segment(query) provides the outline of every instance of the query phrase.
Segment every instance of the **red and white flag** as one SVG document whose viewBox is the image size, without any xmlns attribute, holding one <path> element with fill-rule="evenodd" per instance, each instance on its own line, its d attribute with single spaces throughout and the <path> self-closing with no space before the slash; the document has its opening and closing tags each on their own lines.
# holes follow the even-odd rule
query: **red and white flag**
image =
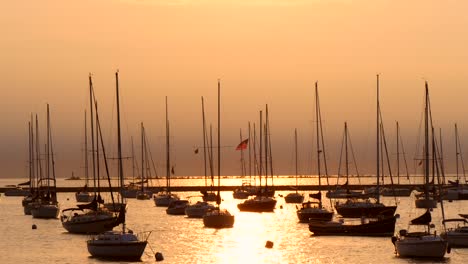
<svg viewBox="0 0 468 264">
<path fill-rule="evenodd" d="M 239 144 L 236 148 L 236 150 L 242 150 L 247 148 L 248 144 L 248 139 L 243 140 L 240 144 L 239 142 Z"/>
</svg>

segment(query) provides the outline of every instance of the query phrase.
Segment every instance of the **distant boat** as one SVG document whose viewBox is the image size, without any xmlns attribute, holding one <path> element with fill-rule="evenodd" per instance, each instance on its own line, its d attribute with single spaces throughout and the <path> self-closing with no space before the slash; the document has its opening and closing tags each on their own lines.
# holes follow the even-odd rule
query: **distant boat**
<svg viewBox="0 0 468 264">
<path fill-rule="evenodd" d="M 304 200 L 304 195 L 300 193 L 299 194 L 297 190 L 298 186 L 298 160 L 297 141 L 297 129 L 295 129 L 295 135 L 294 139 L 295 145 L 295 175 L 296 187 L 295 185 L 296 190 L 295 192 L 289 193 L 284 197 L 286 203 L 302 203 Z"/>
<path fill-rule="evenodd" d="M 142 121 L 141 126 L 141 173 L 140 190 L 137 192 L 136 197 L 137 200 L 150 200 L 153 194 L 148 188 L 148 184 L 150 176 L 149 155 L 147 147 L 147 141 L 146 136 L 145 129 Z M 145 171 L 147 171 L 148 172 L 145 178 Z"/>
<path fill-rule="evenodd" d="M 399 124 L 400 123 L 396 122 L 396 130 L 397 134 L 396 139 L 397 151 L 396 155 L 397 159 L 397 184 L 390 187 L 383 188 L 381 191 L 381 195 L 384 196 L 402 197 L 406 197 L 410 196 L 412 192 L 412 188 L 408 188 L 400 187 L 400 146 L 401 144 L 406 171 L 406 178 L 409 179 L 409 175 L 407 163 L 404 149 L 400 139 L 401 139 L 400 129 Z"/>
<path fill-rule="evenodd" d="M 4 195 L 7 196 L 27 196 L 30 194 L 30 190 L 28 189 L 17 186 L 13 187 L 9 187 L 9 188 L 5 190 Z"/>
<path fill-rule="evenodd" d="M 122 224 L 122 231 L 108 231 L 95 236 L 88 240 L 87 241 L 87 247 L 88 251 L 93 257 L 106 258 L 110 258 L 122 260 L 128 260 L 126 259 L 136 260 L 140 259 L 145 249 L 150 232 L 138 235 L 134 234 L 133 231 L 126 229 L 125 209 L 121 208 L 117 222 Z M 118 80 L 118 72 L 116 72 L 116 89 L 117 111 L 117 130 L 118 134 L 117 139 L 118 150 L 119 182 L 120 188 L 123 188 L 123 180 L 122 149 L 120 127 L 119 89 Z M 124 198 L 121 194 L 121 204 L 125 204 Z"/>
<path fill-rule="evenodd" d="M 166 99 L 166 188 L 164 191 L 156 193 L 153 197 L 156 206 L 161 207 L 165 207 L 169 206 L 170 203 L 175 200 L 179 200 L 179 197 L 175 194 L 171 193 L 170 187 L 170 183 L 171 173 L 172 172 L 174 171 L 173 166 L 171 170 L 170 153 L 170 130 L 169 124 L 168 113 L 167 96 Z"/>
<path fill-rule="evenodd" d="M 34 218 L 39 218 L 54 219 L 58 217 L 60 209 L 59 204 L 57 200 L 56 183 L 55 170 L 55 163 L 51 132 L 50 119 L 49 106 L 47 103 L 47 130 L 46 137 L 47 135 L 46 154 L 46 173 L 45 177 L 40 177 L 37 184 L 37 188 L 38 198 L 32 204 L 31 213 Z"/>
<path fill-rule="evenodd" d="M 208 142 L 208 132 L 207 134 L 204 106 L 204 99 L 202 95 L 201 99 L 202 105 L 202 119 L 203 153 L 204 171 L 205 187 L 208 187 L 208 185 L 207 161 L 208 161 L 210 170 L 210 185 L 209 190 L 202 190 L 201 192 L 203 201 L 207 202 L 210 201 L 216 201 L 216 194 L 213 189 L 214 187 L 213 159 L 212 128 L 210 124 L 210 142 Z M 194 153 L 198 153 L 198 149 L 196 149 Z M 208 155 L 208 160 L 206 159 Z"/>
<path fill-rule="evenodd" d="M 220 193 L 221 166 L 221 145 L 220 147 L 221 141 L 221 125 L 220 104 L 221 106 L 220 97 L 220 82 L 218 79 L 218 140 L 217 144 L 218 156 L 218 180 L 217 197 L 216 202 L 217 206 L 214 208 L 207 211 L 203 217 L 203 222 L 205 227 L 210 228 L 232 228 L 234 224 L 235 220 L 235 216 L 230 213 L 227 209 L 222 209 L 220 206 L 222 201 Z"/>
<path fill-rule="evenodd" d="M 85 118 L 84 132 L 85 146 L 84 150 L 85 170 L 85 184 L 83 188 L 74 194 L 77 202 L 83 202 L 87 203 L 93 201 L 95 196 L 89 192 L 88 193 L 89 180 L 88 159 L 88 139 L 87 134 L 88 136 L 87 127 L 87 123 L 86 110 L 85 113 Z M 74 178 L 75 177 L 72 171 L 72 178 Z"/>
<path fill-rule="evenodd" d="M 260 183 L 260 191 L 257 195 L 242 202 L 237 205 L 237 206 L 240 211 L 253 212 L 273 212 L 277 202 L 270 194 L 271 192 L 268 188 L 267 181 L 268 183 L 268 161 L 271 160 L 271 152 L 267 151 L 270 149 L 268 147 L 270 142 L 268 130 L 269 126 L 268 115 L 268 106 L 266 106 L 266 122 L 267 123 L 263 124 L 262 119 L 262 113 L 260 110 L 260 125 L 261 123 L 260 132 L 260 161 L 262 158 L 262 143 L 262 127 L 265 127 L 265 165 L 265 186 L 262 188 Z M 260 169 L 259 179 L 261 183 L 261 178 L 262 170 Z"/>
<path fill-rule="evenodd" d="M 185 210 L 185 214 L 190 218 L 203 218 L 204 215 L 210 210 L 216 209 L 215 208 L 215 206 L 207 202 L 203 201 L 198 201 L 194 204 L 190 204 L 186 206 Z"/>
<path fill-rule="evenodd" d="M 187 200 L 175 200 L 171 202 L 166 210 L 166 213 L 170 215 L 185 215 L 185 211 L 188 205 L 189 205 L 189 201 Z"/>
<path fill-rule="evenodd" d="M 318 201 L 311 201 L 310 199 L 306 202 L 302 203 L 301 208 L 298 209 L 296 213 L 300 223 L 308 223 L 310 219 L 324 221 L 329 221 L 332 219 L 334 212 L 327 209 L 323 207 L 322 200 L 322 192 L 321 194 L 322 185 L 321 181 L 322 175 L 322 161 L 321 157 L 323 157 L 324 170 L 328 180 L 328 169 L 326 161 L 325 143 L 324 138 L 322 124 L 322 120 L 321 116 L 319 95 L 318 90 L 318 82 L 315 83 L 315 105 L 316 127 L 316 137 L 317 165 L 318 185 L 319 189 L 317 193 L 309 194 L 309 198 L 313 198 Z"/>
</svg>

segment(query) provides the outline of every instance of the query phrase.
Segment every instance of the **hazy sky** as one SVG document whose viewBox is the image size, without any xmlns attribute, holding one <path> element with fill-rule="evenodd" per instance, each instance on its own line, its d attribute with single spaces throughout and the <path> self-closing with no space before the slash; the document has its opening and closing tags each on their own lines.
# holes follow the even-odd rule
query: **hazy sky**
<svg viewBox="0 0 468 264">
<path fill-rule="evenodd" d="M 222 87 L 222 146 L 231 146 L 223 149 L 223 174 L 239 174 L 239 153 L 234 150 L 239 141 L 239 128 L 246 134 L 248 121 L 258 122 L 260 110 L 269 104 L 274 166 L 277 174 L 293 173 L 293 142 L 294 128 L 298 128 L 300 147 L 300 173 L 316 173 L 314 156 L 314 82 L 318 80 L 320 92 L 330 172 L 336 174 L 344 120 L 348 122 L 360 172 L 375 173 L 375 136 L 376 74 L 381 73 L 381 101 L 387 138 L 394 155 L 395 121 L 400 122 L 408 159 L 414 159 L 423 104 L 424 80 L 429 82 L 435 126 L 444 129 L 446 167 L 449 172 L 455 172 L 453 126 L 457 121 L 463 145 L 468 131 L 467 113 L 468 85 L 468 1 L 329 0 L 291 1 L 166 0 L 36 1 L 3 1 L 0 10 L 0 53 L 1 121 L 0 152 L 1 177 L 26 177 L 28 152 L 27 123 L 31 113 L 39 113 L 42 129 L 45 125 L 46 102 L 50 104 L 58 177 L 69 177 L 72 171 L 81 176 L 84 120 L 84 110 L 89 109 L 88 88 L 88 74 L 92 72 L 99 104 L 105 139 L 109 152 L 115 152 L 115 92 L 114 71 L 120 70 L 122 117 L 125 156 L 130 154 L 130 136 L 135 137 L 135 149 L 139 153 L 139 123 L 144 122 L 160 174 L 164 173 L 164 98 L 168 95 L 174 161 L 177 175 L 203 175 L 202 156 L 193 154 L 193 150 L 202 144 L 201 119 L 201 96 L 205 96 L 207 121 L 216 127 L 216 85 L 219 77 Z"/>
</svg>

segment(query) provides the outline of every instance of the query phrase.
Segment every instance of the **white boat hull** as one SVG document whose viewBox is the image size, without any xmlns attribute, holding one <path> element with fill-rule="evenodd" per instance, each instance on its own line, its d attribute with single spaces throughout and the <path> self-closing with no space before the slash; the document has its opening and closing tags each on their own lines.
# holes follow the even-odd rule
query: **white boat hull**
<svg viewBox="0 0 468 264">
<path fill-rule="evenodd" d="M 415 203 L 416 208 L 437 208 L 437 202 L 436 200 L 428 199 L 417 199 L 416 198 Z"/>
<path fill-rule="evenodd" d="M 89 233 L 101 233 L 107 231 L 112 230 L 115 225 L 117 218 L 115 217 L 98 216 L 88 220 L 78 221 L 66 221 L 62 222 L 63 227 L 70 233 L 86 234 Z"/>
<path fill-rule="evenodd" d="M 87 192 L 78 192 L 80 193 L 75 193 L 75 197 L 77 202 L 90 202 L 94 199 L 94 195 L 91 194 Z"/>
</svg>

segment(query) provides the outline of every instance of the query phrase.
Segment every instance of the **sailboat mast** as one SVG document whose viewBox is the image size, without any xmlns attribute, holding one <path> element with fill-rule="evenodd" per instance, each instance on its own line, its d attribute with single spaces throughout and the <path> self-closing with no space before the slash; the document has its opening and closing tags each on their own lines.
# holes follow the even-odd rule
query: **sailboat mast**
<svg viewBox="0 0 468 264">
<path fill-rule="evenodd" d="M 218 155 L 218 181 L 217 200 L 216 202 L 218 205 L 219 206 L 221 202 L 220 189 L 221 168 L 221 153 L 220 149 L 221 135 L 220 131 L 221 129 L 220 107 L 220 81 L 218 78 L 218 136 L 217 141 L 218 147 L 217 145 Z"/>
<path fill-rule="evenodd" d="M 400 183 L 400 168 L 399 151 L 399 124 L 397 120 L 396 124 L 397 140 L 397 176 L 398 186 Z"/>
<path fill-rule="evenodd" d="M 269 160 L 268 155 L 269 157 L 268 146 L 268 128 L 267 124 L 268 118 L 268 108 L 266 105 L 266 111 L 265 115 L 266 119 L 264 126 L 264 130 L 265 150 L 265 190 L 269 189 L 268 188 L 268 164 Z"/>
<path fill-rule="evenodd" d="M 50 192 L 50 137 L 49 132 L 50 132 L 49 128 L 50 128 L 49 109 L 49 104 L 47 104 L 47 134 L 46 132 L 47 137 L 46 142 L 47 142 L 46 147 L 46 153 L 47 159 L 46 168 L 47 186 L 47 193 L 49 196 Z"/>
<path fill-rule="evenodd" d="M 166 115 L 166 180 L 167 192 L 170 193 L 170 149 L 169 130 L 168 110 L 168 102 L 167 95 L 165 99 Z"/>
<path fill-rule="evenodd" d="M 319 194 L 321 190 L 321 168 L 320 155 L 321 151 L 320 147 L 320 143 L 319 132 L 320 134 L 319 127 L 320 127 L 319 120 L 319 113 L 318 109 L 319 105 L 318 92 L 318 82 L 315 82 L 315 88 L 316 110 L 315 108 L 316 116 L 316 136 L 317 156 L 317 164 L 318 176 L 318 180 Z M 320 198 L 319 203 L 320 209 L 321 207 L 321 200 Z"/>
<path fill-rule="evenodd" d="M 122 162 L 122 150 L 121 137 L 120 116 L 120 110 L 119 89 L 119 83 L 118 74 L 118 70 L 115 74 L 116 82 L 116 96 L 117 104 L 116 102 L 117 112 L 117 129 L 118 156 L 119 175 L 120 183 L 120 188 L 122 189 L 124 185 L 123 165 Z M 120 195 L 122 204 L 124 203 L 123 196 L 124 195 Z M 124 231 L 125 229 L 125 224 L 124 226 Z"/>
<path fill-rule="evenodd" d="M 298 180 L 298 157 L 297 140 L 297 128 L 295 128 L 295 135 L 294 139 L 295 145 L 295 167 L 296 183 L 296 192 L 297 194 Z"/>
<path fill-rule="evenodd" d="M 245 175 L 245 164 L 244 157 L 243 148 L 240 149 L 241 153 L 241 176 L 244 177 Z M 240 142 L 244 141 L 243 140 L 242 135 L 242 129 L 240 129 Z"/>
<path fill-rule="evenodd" d="M 33 167 L 32 148 L 32 136 L 31 123 L 29 120 L 28 125 L 28 139 L 29 143 L 28 147 L 29 153 L 29 179 L 30 193 L 32 193 L 31 185 L 32 181 Z"/>
<path fill-rule="evenodd" d="M 381 137 L 380 130 L 380 112 L 379 91 L 379 74 L 376 75 L 377 87 L 377 106 L 376 113 L 377 117 L 376 130 L 376 155 L 377 153 L 376 160 L 376 170 L 377 184 L 376 188 L 377 196 L 377 203 L 381 202 L 380 201 L 380 150 L 380 135 Z"/>
<path fill-rule="evenodd" d="M 346 172 L 347 182 L 349 185 L 349 172 L 348 163 L 349 165 L 348 158 L 348 135 L 347 126 L 347 122 L 345 122 L 345 140 L 345 161 L 346 167 L 345 165 Z"/>
<path fill-rule="evenodd" d="M 94 191 L 94 197 L 97 198 L 96 185 L 97 187 L 96 176 L 96 162 L 95 151 L 94 146 L 95 148 L 94 133 L 94 125 L 93 102 L 93 87 L 91 74 L 89 75 L 89 79 L 90 107 L 90 115 L 91 135 L 91 141 L 92 147 L 91 145 L 92 159 L 92 169 L 93 173 Z"/>
<path fill-rule="evenodd" d="M 459 180 L 459 168 L 458 159 L 459 153 L 458 144 L 459 146 L 458 139 L 458 132 L 457 125 L 455 122 L 455 137 L 456 153 L 456 178 L 458 182 Z"/>
<path fill-rule="evenodd" d="M 428 188 L 429 176 L 429 115 L 429 111 L 428 106 L 429 102 L 428 93 L 428 85 L 426 80 L 425 85 L 425 135 L 424 164 L 425 188 L 425 199 L 428 200 L 429 198 Z"/>
<path fill-rule="evenodd" d="M 84 129 L 85 143 L 85 171 L 86 185 L 87 187 L 89 183 L 89 179 L 88 162 L 88 154 L 87 129 L 87 114 L 85 109 L 84 113 L 85 123 Z"/>
<path fill-rule="evenodd" d="M 144 139 L 144 131 L 143 122 L 141 122 L 141 190 L 143 193 L 143 186 L 145 166 L 144 160 L 145 162 L 144 155 L 144 148 L 145 144 Z"/>
<path fill-rule="evenodd" d="M 251 137 L 251 125 L 249 120 L 248 125 L 248 137 L 249 141 L 248 148 L 248 153 L 249 163 L 248 163 L 250 182 L 252 177 L 251 162 L 251 146 L 252 142 Z"/>
<path fill-rule="evenodd" d="M 206 123 L 205 118 L 204 103 L 204 99 L 202 95 L 201 99 L 202 105 L 202 121 L 203 139 L 203 145 L 204 163 L 204 170 L 205 182 L 205 186 L 207 186 L 207 161 L 206 156 L 207 158 L 206 147 Z"/>
<path fill-rule="evenodd" d="M 262 131 L 263 123 L 262 116 L 262 112 L 260 109 L 260 114 L 259 137 L 259 184 L 261 187 L 262 183 L 262 179 L 263 169 L 262 162 L 263 164 L 262 155 L 263 151 L 262 146 L 262 135 L 263 129 Z"/>
</svg>

